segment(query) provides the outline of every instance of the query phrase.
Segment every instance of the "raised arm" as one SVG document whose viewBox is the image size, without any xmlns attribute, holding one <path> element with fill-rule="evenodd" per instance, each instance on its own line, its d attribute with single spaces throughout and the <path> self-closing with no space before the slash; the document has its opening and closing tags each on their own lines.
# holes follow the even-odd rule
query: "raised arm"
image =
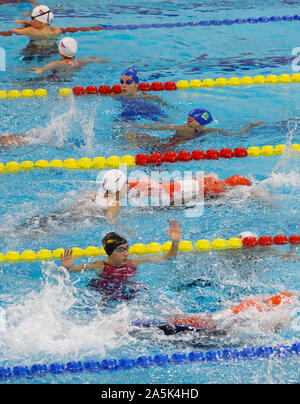
<svg viewBox="0 0 300 404">
<path fill-rule="evenodd" d="M 179 244 L 181 240 L 181 225 L 180 223 L 179 225 L 177 220 L 170 220 L 169 223 L 169 229 L 166 229 L 167 233 L 169 237 L 172 242 L 172 245 L 170 251 L 165 255 L 161 257 L 148 257 L 136 259 L 132 260 L 133 263 L 137 265 L 142 263 L 149 262 L 165 260 L 176 257 L 178 252 Z"/>
</svg>

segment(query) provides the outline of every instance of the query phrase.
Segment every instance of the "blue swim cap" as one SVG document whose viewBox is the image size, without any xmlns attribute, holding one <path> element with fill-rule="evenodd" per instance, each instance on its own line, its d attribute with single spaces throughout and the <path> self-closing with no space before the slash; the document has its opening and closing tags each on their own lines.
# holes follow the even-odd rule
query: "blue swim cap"
<svg viewBox="0 0 300 404">
<path fill-rule="evenodd" d="M 127 77 L 132 77 L 133 80 L 138 84 L 139 84 L 139 76 L 138 78 L 139 73 L 137 71 L 134 67 L 131 67 L 129 68 L 122 73 L 122 75 L 129 76 Z"/>
<path fill-rule="evenodd" d="M 196 120 L 199 124 L 204 125 L 206 125 L 213 121 L 213 120 L 212 116 L 210 112 L 204 109 L 199 108 L 190 112 L 188 116 Z"/>
</svg>

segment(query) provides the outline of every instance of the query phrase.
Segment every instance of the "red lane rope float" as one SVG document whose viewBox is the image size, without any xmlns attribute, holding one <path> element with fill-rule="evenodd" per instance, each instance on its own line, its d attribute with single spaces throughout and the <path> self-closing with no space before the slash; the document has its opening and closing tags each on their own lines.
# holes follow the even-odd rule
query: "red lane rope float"
<svg viewBox="0 0 300 404">
<path fill-rule="evenodd" d="M 115 85 L 111 87 L 107 85 L 102 85 L 98 87 L 92 85 L 85 88 L 81 86 L 74 87 L 73 90 L 73 94 L 76 96 L 80 96 L 88 94 L 94 94 L 92 95 L 99 94 L 119 94 L 122 92 L 121 87 L 120 85 Z"/>
<path fill-rule="evenodd" d="M 294 245 L 299 245 L 300 243 L 300 235 L 293 235 L 288 238 L 286 235 L 279 234 L 272 238 L 271 236 L 262 236 L 257 239 L 256 237 L 247 237 L 243 238 L 242 242 L 244 247 L 269 246 L 274 245 L 285 245 L 289 244 Z"/>
<path fill-rule="evenodd" d="M 111 87 L 108 85 L 102 85 L 98 87 L 93 85 L 89 86 L 85 88 L 81 86 L 73 87 L 73 93 L 75 96 L 79 96 L 87 94 L 112 94 L 110 93 L 118 94 L 122 93 L 120 85 L 116 84 Z M 168 91 L 172 91 L 177 89 L 176 83 L 171 81 L 164 83 L 159 82 L 155 82 L 150 85 L 149 83 L 141 83 L 137 88 L 141 91 L 161 91 L 165 90 Z"/>
<path fill-rule="evenodd" d="M 248 156 L 248 151 L 242 147 L 238 147 L 233 150 L 228 148 L 219 150 L 210 149 L 205 152 L 202 150 L 196 150 L 192 152 L 186 151 L 181 151 L 177 154 L 174 152 L 167 152 L 163 155 L 160 153 L 154 153 L 149 156 L 146 154 L 138 154 L 136 157 L 136 164 L 142 166 L 150 164 L 154 164 L 158 165 L 165 162 L 169 163 L 182 162 L 188 162 L 194 160 L 198 161 L 203 160 L 217 160 L 220 158 L 243 158 Z"/>
</svg>

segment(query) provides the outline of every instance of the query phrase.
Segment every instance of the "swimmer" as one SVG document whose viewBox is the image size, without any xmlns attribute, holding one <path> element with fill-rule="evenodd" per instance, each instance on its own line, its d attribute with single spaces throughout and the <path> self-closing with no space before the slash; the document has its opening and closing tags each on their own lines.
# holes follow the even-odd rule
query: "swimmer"
<svg viewBox="0 0 300 404">
<path fill-rule="evenodd" d="M 133 67 L 130 67 L 123 72 L 120 79 L 120 84 L 122 92 L 122 95 L 128 98 L 135 98 L 142 97 L 158 101 L 159 102 L 163 103 L 161 99 L 157 96 L 143 92 L 140 92 L 138 88 L 140 80 L 138 71 Z"/>
<path fill-rule="evenodd" d="M 78 48 L 77 41 L 70 37 L 64 37 L 60 42 L 58 48 L 60 57 L 63 60 L 59 61 L 52 62 L 45 66 L 40 68 L 36 68 L 32 69 L 33 72 L 40 75 L 44 74 L 45 72 L 52 71 L 54 76 L 58 74 L 67 73 L 81 69 L 90 63 L 110 63 L 110 60 L 102 59 L 95 57 L 91 57 L 87 59 L 76 59 L 76 55 Z"/>
<path fill-rule="evenodd" d="M 106 172 L 102 180 L 101 186 L 98 192 L 94 191 L 85 196 L 96 204 L 102 210 L 106 212 L 106 217 L 110 220 L 116 217 L 122 207 L 121 199 L 125 199 L 133 206 L 148 206 L 148 198 L 153 197 L 157 197 L 164 207 L 183 206 L 192 206 L 193 202 L 200 198 L 213 198 L 225 195 L 230 191 L 236 188 L 245 188 L 249 189 L 249 196 L 256 198 L 268 198 L 270 195 L 265 192 L 258 190 L 253 186 L 248 178 L 239 175 L 235 175 L 222 180 L 214 173 L 204 175 L 203 178 L 194 178 L 170 181 L 171 182 L 155 181 L 146 175 L 141 178 L 131 178 L 127 179 L 125 175 L 121 170 L 114 169 Z"/>
<path fill-rule="evenodd" d="M 140 125 L 132 123 L 118 123 L 122 126 L 127 127 L 132 127 L 138 129 L 142 129 L 164 131 L 175 131 L 174 135 L 166 141 L 150 135 L 132 132 L 128 132 L 124 137 L 135 145 L 133 146 L 148 146 L 157 147 L 166 146 L 167 148 L 172 145 L 175 146 L 183 142 L 189 141 L 211 133 L 218 133 L 224 135 L 235 136 L 239 136 L 250 133 L 250 128 L 258 126 L 264 123 L 262 121 L 246 124 L 244 126 L 239 132 L 232 132 L 217 128 L 209 128 L 208 125 L 214 120 L 211 114 L 208 110 L 201 108 L 196 108 L 188 114 L 186 124 L 181 126 L 175 125 Z"/>
<path fill-rule="evenodd" d="M 50 27 L 52 21 L 54 16 L 49 7 L 43 5 L 39 5 L 34 8 L 31 14 L 31 21 L 28 21 L 20 19 L 14 21 L 23 26 L 19 28 L 15 28 L 9 31 L 16 34 L 29 37 L 33 41 L 43 41 L 56 40 L 60 36 L 62 32 L 60 28 L 56 27 Z"/>
<path fill-rule="evenodd" d="M 61 257 L 61 266 L 68 270 L 71 273 L 76 273 L 88 270 L 93 270 L 96 274 L 101 275 L 101 279 L 99 281 L 99 288 L 101 285 L 101 280 L 107 280 L 126 281 L 130 278 L 136 276 L 138 264 L 153 262 L 175 258 L 178 252 L 179 244 L 181 240 L 181 225 L 175 220 L 169 220 L 169 229 L 166 229 L 168 235 L 172 243 L 170 251 L 165 255 L 161 257 L 149 257 L 133 259 L 129 259 L 129 246 L 128 242 L 124 237 L 114 233 L 109 233 L 103 238 L 102 243 L 104 249 L 108 256 L 108 260 L 74 266 L 76 258 L 72 253 L 72 250 L 69 249 L 64 252 Z"/>
<path fill-rule="evenodd" d="M 250 324 L 262 314 L 270 314 L 269 320 L 264 315 L 260 323 L 263 332 L 272 332 L 277 331 L 291 320 L 292 313 L 290 309 L 298 302 L 298 297 L 287 292 L 283 292 L 279 294 L 270 296 L 271 295 L 262 296 L 260 295 L 247 298 L 238 304 L 224 310 L 208 315 L 206 313 L 188 314 L 168 318 L 166 322 L 161 322 L 145 323 L 137 322 L 132 325 L 147 328 L 152 326 L 161 329 L 167 335 L 171 335 L 183 331 L 192 331 L 199 332 L 205 335 L 225 335 L 231 331 L 236 331 Z"/>
<path fill-rule="evenodd" d="M 142 118 L 159 122 L 164 121 L 167 117 L 166 113 L 162 110 L 159 107 L 156 103 L 170 108 L 171 107 L 158 96 L 139 91 L 138 89 L 140 80 L 138 71 L 134 67 L 130 67 L 123 72 L 120 79 L 121 94 L 106 94 L 103 96 L 109 96 L 115 98 L 117 98 L 120 103 L 120 108 L 121 112 L 117 118 L 123 122 L 132 122 L 138 119 Z"/>
<path fill-rule="evenodd" d="M 220 180 L 217 175 L 213 173 L 205 175 L 203 178 L 195 178 L 179 180 L 168 182 L 157 182 L 146 176 L 141 178 L 127 178 L 121 170 L 114 169 L 106 172 L 101 181 L 99 191 L 92 191 L 83 196 L 66 210 L 55 212 L 45 215 L 39 215 L 27 220 L 26 222 L 18 226 L 17 231 L 20 232 L 25 230 L 30 233 L 39 232 L 50 232 L 52 227 L 58 227 L 75 222 L 80 222 L 89 218 L 90 219 L 100 218 L 121 226 L 117 221 L 117 217 L 123 206 L 125 200 L 126 205 L 135 207 L 137 206 L 149 208 L 148 198 L 152 196 L 160 198 L 159 200 L 160 204 L 154 204 L 158 207 L 161 204 L 163 208 L 181 207 L 183 206 L 190 207 L 194 206 L 198 197 L 203 198 L 208 198 L 219 197 L 227 193 L 234 188 L 248 188 L 251 190 L 251 182 L 245 177 L 237 175 L 228 178 L 224 180 Z M 257 192 L 254 197 L 260 197 Z"/>
</svg>

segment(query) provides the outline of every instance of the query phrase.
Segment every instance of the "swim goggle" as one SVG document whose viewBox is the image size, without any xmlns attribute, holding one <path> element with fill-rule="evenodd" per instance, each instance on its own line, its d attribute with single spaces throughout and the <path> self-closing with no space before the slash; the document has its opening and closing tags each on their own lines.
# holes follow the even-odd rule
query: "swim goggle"
<svg viewBox="0 0 300 404">
<path fill-rule="evenodd" d="M 45 15 L 48 14 L 47 19 L 48 24 L 50 20 L 50 16 L 51 10 L 47 10 L 49 11 L 43 12 L 40 14 L 35 16 L 31 16 L 32 21 L 33 20 L 37 18 Z"/>
<path fill-rule="evenodd" d="M 126 252 L 124 251 L 129 251 L 129 245 L 126 247 L 119 247 L 115 248 L 115 252 L 116 251 L 119 253 Z"/>
<path fill-rule="evenodd" d="M 121 84 L 125 84 L 130 85 L 134 82 L 133 78 L 132 80 L 129 80 L 125 81 L 121 79 L 120 82 Z"/>
</svg>

